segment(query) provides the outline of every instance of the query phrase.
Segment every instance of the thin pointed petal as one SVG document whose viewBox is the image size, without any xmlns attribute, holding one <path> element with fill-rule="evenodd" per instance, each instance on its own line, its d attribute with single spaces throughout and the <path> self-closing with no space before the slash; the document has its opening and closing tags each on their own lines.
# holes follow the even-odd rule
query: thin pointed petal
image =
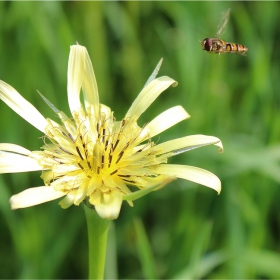
<svg viewBox="0 0 280 280">
<path fill-rule="evenodd" d="M 24 208 L 40 204 L 57 199 L 65 195 L 65 192 L 57 191 L 53 188 L 51 187 L 44 186 L 40 187 L 30 188 L 19 193 L 11 197 L 10 200 L 11 207 L 13 210 L 21 208 Z"/>
<path fill-rule="evenodd" d="M 45 128 L 47 125 L 47 121 L 35 107 L 21 96 L 15 89 L 8 84 L 0 80 L 0 99 L 4 101 L 8 106 L 24 119 L 27 121 L 36 128 L 44 133 L 45 133 Z"/>
<path fill-rule="evenodd" d="M 164 76 L 153 80 L 142 90 L 128 111 L 125 117 L 126 118 L 136 115 L 139 118 L 144 111 L 148 108 L 161 93 L 170 86 L 176 86 L 178 82 L 168 77 Z"/>
<path fill-rule="evenodd" d="M 48 106 L 57 114 L 61 113 L 59 112 L 61 111 L 57 109 L 46 97 L 37 90 L 38 93 Z"/>
<path fill-rule="evenodd" d="M 200 184 L 213 189 L 217 191 L 219 195 L 221 188 L 221 183 L 218 177 L 212 173 L 206 170 L 191 166 L 182 165 L 178 165 L 166 164 L 165 165 L 161 165 L 155 169 L 160 174 L 167 175 L 195 182 L 196 183 Z"/>
<path fill-rule="evenodd" d="M 155 79 L 159 71 L 162 64 L 163 58 L 161 58 L 159 62 L 151 75 L 148 79 L 145 85 L 143 86 L 145 87 L 153 80 Z"/>
</svg>

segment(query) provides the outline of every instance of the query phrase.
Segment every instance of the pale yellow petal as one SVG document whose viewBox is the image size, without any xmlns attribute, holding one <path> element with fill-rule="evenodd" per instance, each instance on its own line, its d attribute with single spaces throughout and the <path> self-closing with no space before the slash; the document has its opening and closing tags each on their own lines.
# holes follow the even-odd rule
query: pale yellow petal
<svg viewBox="0 0 280 280">
<path fill-rule="evenodd" d="M 173 152 L 174 155 L 176 155 L 190 150 L 209 145 L 215 145 L 219 147 L 219 152 L 223 152 L 223 147 L 221 142 L 219 138 L 213 136 L 199 135 L 190 135 L 192 136 L 188 136 L 168 141 L 157 145 L 157 148 L 163 153 Z"/>
<path fill-rule="evenodd" d="M 90 204 L 95 206 L 95 208 L 97 204 L 98 206 L 101 202 L 102 193 L 101 192 L 99 188 L 97 189 L 95 190 L 97 191 L 95 191 L 90 195 L 89 200 Z"/>
<path fill-rule="evenodd" d="M 66 209 L 70 207 L 72 205 L 73 205 L 75 197 L 76 191 L 74 190 L 70 192 L 58 203 L 63 209 Z"/>
<path fill-rule="evenodd" d="M 121 207 L 122 201 L 122 196 L 120 192 L 116 190 L 114 190 L 111 192 L 107 194 L 105 192 L 102 197 L 103 198 L 101 204 L 95 205 L 95 208 L 100 217 L 103 218 L 111 220 L 116 219 L 118 218 Z"/>
<path fill-rule="evenodd" d="M 96 80 L 92 64 L 86 48 L 84 46 L 85 58 L 85 75 L 82 86 L 86 109 L 87 108 L 89 103 L 94 106 L 95 117 L 97 118 L 98 117 L 99 109 L 99 100 L 98 89 Z"/>
<path fill-rule="evenodd" d="M 87 189 L 88 181 L 84 181 L 83 183 L 79 185 L 79 189 L 78 187 L 75 197 L 74 202 L 75 205 L 79 205 L 85 198 L 87 194 Z"/>
<path fill-rule="evenodd" d="M 143 89 L 132 104 L 125 117 L 130 117 L 134 115 L 138 117 L 139 118 L 144 111 L 148 108 L 161 93 L 170 86 L 176 86 L 177 84 L 178 83 L 174 80 L 166 76 L 164 76 L 153 80 L 145 87 Z"/>
<path fill-rule="evenodd" d="M 94 106 L 94 111 L 98 113 L 99 105 L 99 101 L 97 85 L 90 58 L 87 51 L 85 47 L 79 45 L 71 46 L 69 59 L 68 64 L 68 84 L 67 88 L 68 92 L 68 99 L 70 110 L 72 113 L 79 110 L 81 106 L 80 99 L 80 94 L 81 88 L 83 88 L 84 98 L 86 102 Z"/>
<path fill-rule="evenodd" d="M 10 200 L 11 208 L 14 209 L 24 208 L 40 204 L 46 202 L 54 200 L 61 197 L 65 195 L 65 193 L 63 192 L 54 190 L 52 187 L 43 186 L 41 187 L 30 188 L 12 196 Z"/>
<path fill-rule="evenodd" d="M 26 156 L 5 152 L 0 152 L 0 174 L 3 173 L 11 173 L 24 172 L 41 170 L 44 168 L 38 164 L 37 160 L 34 159 Z"/>
<path fill-rule="evenodd" d="M 8 84 L 0 80 L 0 99 L 4 101 L 8 106 L 24 119 L 39 130 L 45 133 L 45 128 L 47 125 L 47 121 L 35 107 L 21 96 L 15 89 Z"/>
<path fill-rule="evenodd" d="M 70 109 L 71 112 L 78 111 L 81 107 L 80 97 L 80 93 L 84 76 L 84 50 L 82 46 L 76 45 L 78 46 L 71 46 L 70 49 L 70 53 L 68 63 L 67 85 L 68 101 Z"/>
<path fill-rule="evenodd" d="M 24 155 L 28 155 L 32 152 L 27 149 L 21 146 L 15 144 L 7 143 L 0 143 L 0 151 L 4 151 L 13 152 Z"/>
<path fill-rule="evenodd" d="M 166 175 L 192 181 L 194 182 L 216 190 L 219 194 L 221 190 L 221 183 L 218 177 L 212 173 L 206 170 L 191 166 L 183 165 L 164 164 L 157 167 L 156 170 L 159 174 Z"/>
<path fill-rule="evenodd" d="M 164 131 L 178 123 L 190 117 L 190 115 L 186 112 L 182 106 L 175 106 L 165 111 L 152 120 L 151 122 L 147 124 L 141 133 L 141 134 L 145 133 L 144 134 L 148 132 L 148 137 L 152 137 L 159 134 Z"/>
</svg>

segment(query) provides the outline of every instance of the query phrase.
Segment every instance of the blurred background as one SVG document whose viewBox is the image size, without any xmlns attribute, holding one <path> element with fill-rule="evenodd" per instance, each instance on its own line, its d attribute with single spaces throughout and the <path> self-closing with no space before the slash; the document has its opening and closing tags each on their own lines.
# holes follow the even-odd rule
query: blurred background
<svg viewBox="0 0 280 280">
<path fill-rule="evenodd" d="M 45 116 L 56 119 L 54 114 L 37 93 L 37 89 L 58 108 L 68 114 L 67 93 L 67 65 L 70 46 L 76 42 L 87 47 L 95 71 L 101 102 L 113 108 L 117 119 L 122 118 L 162 56 L 164 60 L 159 75 L 167 75 L 179 82 L 178 86 L 165 91 L 141 118 L 140 124 L 144 124 L 168 108 L 181 104 L 192 117 L 167 131 L 155 140 L 160 142 L 192 134 L 204 134 L 216 136 L 222 140 L 225 150 L 223 154 L 219 154 L 216 147 L 210 146 L 191 151 L 173 158 L 170 162 L 197 166 L 215 173 L 222 181 L 222 191 L 219 196 L 212 190 L 194 183 L 178 179 L 161 190 L 150 194 L 135 202 L 133 209 L 124 203 L 118 220 L 114 221 L 110 229 L 106 278 L 212 279 L 224 278 L 239 279 L 271 279 L 280 278 L 280 87 L 279 71 L 280 55 L 279 49 L 280 2 L 162 2 L 0 2 L 0 78 L 14 87 Z M 26 209 L 10 211 L 9 197 L 27 188 L 42 185 L 39 172 L 17 174 L 5 174 L 0 176 L 0 277 L 17 279 L 36 278 L 87 278 L 88 272 L 87 229 L 82 206 L 62 210 L 56 201 Z M 31 150 L 38 150 L 42 145 L 41 133 L 1 102 L 0 107 L 0 142 L 19 144 Z M 210 55 L 201 49 L 200 41 L 207 37 L 214 37 L 223 12 L 231 7 L 230 19 L 222 39 L 247 46 L 249 50 L 246 56 L 235 54 Z"/>
</svg>

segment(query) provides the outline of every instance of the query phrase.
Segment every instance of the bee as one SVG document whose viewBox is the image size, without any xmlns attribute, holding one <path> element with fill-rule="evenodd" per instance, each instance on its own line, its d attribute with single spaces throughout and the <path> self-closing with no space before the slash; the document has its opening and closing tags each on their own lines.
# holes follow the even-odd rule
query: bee
<svg viewBox="0 0 280 280">
<path fill-rule="evenodd" d="M 247 47 L 243 45 L 235 43 L 230 43 L 220 39 L 220 37 L 228 22 L 230 13 L 230 9 L 229 9 L 224 12 L 224 13 L 219 26 L 218 25 L 218 30 L 215 37 L 213 38 L 206 38 L 202 41 L 200 42 L 203 50 L 207 51 L 209 53 L 214 53 L 218 54 L 225 53 L 235 53 L 243 55 L 248 51 Z"/>
</svg>

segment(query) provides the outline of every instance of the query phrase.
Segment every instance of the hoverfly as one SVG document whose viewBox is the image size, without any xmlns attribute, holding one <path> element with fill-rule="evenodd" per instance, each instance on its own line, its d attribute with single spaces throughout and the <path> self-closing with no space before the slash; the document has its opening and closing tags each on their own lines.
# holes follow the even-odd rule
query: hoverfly
<svg viewBox="0 0 280 280">
<path fill-rule="evenodd" d="M 247 47 L 243 45 L 235 43 L 230 43 L 223 40 L 218 37 L 220 37 L 222 32 L 225 28 L 229 20 L 230 8 L 229 9 L 225 11 L 222 18 L 219 27 L 218 25 L 218 30 L 215 38 L 206 38 L 202 41 L 200 42 L 203 50 L 207 51 L 209 53 L 214 53 L 218 54 L 225 53 L 235 53 L 243 55 L 248 51 Z"/>
</svg>

